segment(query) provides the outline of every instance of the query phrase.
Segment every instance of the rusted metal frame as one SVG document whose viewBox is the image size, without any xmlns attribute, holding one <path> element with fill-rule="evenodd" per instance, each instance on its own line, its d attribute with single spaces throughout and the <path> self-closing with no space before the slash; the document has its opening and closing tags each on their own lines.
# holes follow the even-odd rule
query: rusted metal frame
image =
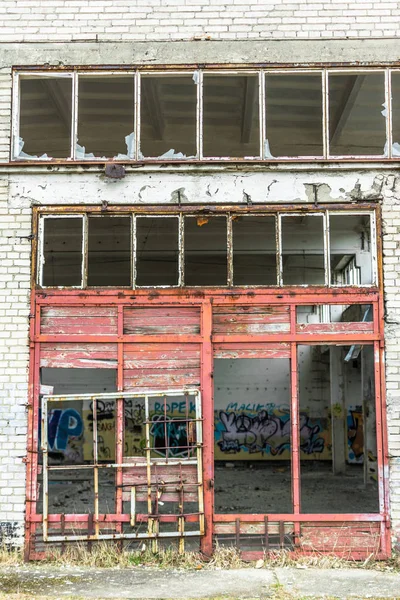
<svg viewBox="0 0 400 600">
<path fill-rule="evenodd" d="M 197 87 L 196 110 L 196 155 L 199 160 L 203 160 L 203 69 L 197 69 Z"/>
<path fill-rule="evenodd" d="M 115 400 L 116 406 L 116 427 L 115 450 L 115 458 L 117 464 L 123 464 L 124 440 L 124 425 L 125 415 L 124 398 L 118 398 Z M 118 304 L 117 323 L 117 331 L 119 340 L 117 344 L 117 390 L 122 392 L 124 388 L 124 345 L 122 340 L 123 334 L 123 313 L 124 307 Z M 123 472 L 122 467 L 116 467 L 115 479 L 116 485 L 116 499 L 115 510 L 117 514 L 122 514 L 123 510 L 122 494 Z M 121 524 L 117 524 L 116 531 L 119 533 L 123 532 Z"/>
<path fill-rule="evenodd" d="M 145 405 L 145 427 L 146 449 L 145 448 L 146 456 L 146 465 L 147 487 L 147 509 L 149 517 L 148 520 L 148 529 L 146 537 L 153 537 L 155 530 L 155 520 L 149 516 L 153 514 L 152 501 L 152 492 L 151 469 L 151 451 L 150 428 L 150 422 L 149 405 L 148 396 L 147 393 L 144 397 Z M 153 552 L 157 552 L 157 542 L 156 540 L 152 546 Z"/>
<path fill-rule="evenodd" d="M 384 76 L 384 90 L 385 98 L 387 98 L 387 82 L 384 69 L 382 67 L 378 68 L 371 68 L 367 69 L 363 68 L 341 69 L 342 68 L 334 69 L 329 68 L 326 70 L 328 79 L 328 90 L 329 88 L 329 77 L 330 73 L 349 74 L 363 74 L 367 75 L 373 73 L 382 73 Z M 367 160 L 372 157 L 378 159 L 387 160 L 387 156 L 383 153 L 382 155 L 349 155 L 349 158 L 357 160 Z M 329 152 L 328 157 L 329 160 L 342 160 L 346 159 L 346 155 L 331 155 Z M 386 141 L 388 144 L 388 128 L 387 117 L 385 117 L 386 123 L 385 127 L 386 133 Z M 329 93 L 328 95 L 328 103 L 329 101 Z M 387 107 L 387 111 L 390 109 Z"/>
<path fill-rule="evenodd" d="M 48 406 L 46 397 L 42 397 L 41 418 L 41 441 L 42 461 L 43 483 L 43 518 L 42 522 L 43 532 L 43 540 L 48 542 L 48 516 L 49 512 L 48 499 L 49 492 L 48 485 Z"/>
<path fill-rule="evenodd" d="M 265 86 L 265 75 L 262 69 L 259 73 L 259 95 L 258 99 L 259 103 L 259 134 L 260 156 L 262 160 L 265 160 L 265 151 L 264 142 L 267 138 L 266 133 L 266 109 Z"/>
<path fill-rule="evenodd" d="M 330 252 L 330 227 L 329 212 L 325 211 L 323 218 L 324 236 L 324 258 L 325 280 L 325 286 L 330 287 L 331 285 L 331 275 Z"/>
<path fill-rule="evenodd" d="M 289 523 L 316 522 L 330 522 L 334 523 L 339 522 L 380 522 L 384 521 L 384 515 L 377 513 L 373 513 L 327 514 L 313 514 L 301 513 L 297 514 L 289 513 L 284 513 L 252 514 L 240 514 L 236 513 L 226 514 L 216 514 L 214 516 L 214 522 L 219 523 L 231 522 L 234 523 L 236 519 L 240 517 L 242 523 L 260 522 L 264 522 L 265 516 L 268 516 L 269 524 L 281 521 Z"/>
<path fill-rule="evenodd" d="M 226 221 L 227 227 L 227 283 L 228 287 L 233 287 L 233 232 L 232 215 L 228 212 Z"/>
<path fill-rule="evenodd" d="M 81 523 L 85 524 L 88 520 L 88 513 L 80 514 L 53 513 L 48 515 L 48 523 L 56 524 L 61 523 L 63 518 L 66 524 L 71 523 Z M 105 514 L 99 514 L 99 524 L 106 524 L 129 523 L 131 516 L 129 513 L 118 515 L 110 513 Z M 160 514 L 159 517 L 160 522 L 164 522 L 168 523 L 173 522 L 177 522 L 179 515 Z M 187 522 L 199 522 L 199 513 L 186 513 L 185 518 Z M 143 514 L 137 513 L 136 518 L 137 522 L 147 522 L 148 518 L 148 514 Z M 32 516 L 32 523 L 42 523 L 42 514 L 36 514 Z"/>
<path fill-rule="evenodd" d="M 152 519 L 153 522 L 151 534 L 138 532 L 134 533 L 124 533 L 120 534 L 116 533 L 108 534 L 100 534 L 98 537 L 96 534 L 88 535 L 75 535 L 69 536 L 55 535 L 50 537 L 48 541 L 55 542 L 77 542 L 82 541 L 86 542 L 97 541 L 114 541 L 130 539 L 151 539 L 152 543 L 153 553 L 158 551 L 154 549 L 158 544 L 158 538 L 177 538 L 177 532 L 161 532 L 157 530 L 158 519 Z M 194 531 L 185 531 L 180 534 L 185 537 L 198 537 L 201 535 L 199 530 Z"/>
<path fill-rule="evenodd" d="M 323 146 L 323 156 L 326 161 L 329 155 L 329 99 L 328 78 L 328 74 L 326 70 L 322 70 L 322 124 Z"/>
<path fill-rule="evenodd" d="M 203 302 L 201 309 L 201 332 L 203 339 L 201 346 L 201 383 L 202 405 L 202 415 L 204 420 L 203 443 L 203 472 L 202 476 L 203 486 L 202 490 L 199 489 L 199 502 L 202 494 L 204 499 L 204 516 L 200 523 L 200 529 L 204 534 L 201 539 L 201 550 L 205 555 L 210 556 L 213 550 L 213 525 L 214 503 L 214 409 L 213 386 L 213 362 L 212 333 L 212 306 L 211 302 Z"/>
<path fill-rule="evenodd" d="M 277 283 L 278 287 L 283 287 L 283 266 L 282 243 L 282 214 L 277 212 L 276 217 L 276 251 L 277 263 L 276 261 L 277 267 Z"/>
<path fill-rule="evenodd" d="M 391 159 L 393 156 L 393 129 L 392 124 L 393 120 L 392 103 L 392 78 L 390 69 L 387 68 L 385 71 L 385 94 L 386 116 L 385 115 L 386 123 L 386 141 L 387 145 L 386 154 L 387 158 Z"/>
<path fill-rule="evenodd" d="M 152 162 L 156 160 L 160 160 L 160 156 L 144 156 L 141 152 L 140 148 L 141 136 L 141 79 L 147 75 L 156 76 L 161 78 L 175 75 L 179 77 L 184 76 L 193 77 L 195 72 L 200 73 L 197 69 L 192 70 L 184 69 L 173 69 L 168 71 L 155 69 L 148 73 L 142 70 L 137 70 L 137 76 L 139 84 L 138 86 L 137 119 L 138 127 L 137 131 L 138 147 L 137 158 L 141 161 Z M 198 121 L 198 91 L 196 88 L 196 108 L 195 112 L 196 126 L 196 133 L 199 126 Z M 199 157 L 199 148 L 196 142 L 196 155 L 195 159 Z M 198 85 L 194 80 L 193 85 Z M 197 133 L 196 135 L 196 141 L 197 143 Z"/>
<path fill-rule="evenodd" d="M 79 79 L 77 74 L 75 71 L 72 78 L 72 93 L 71 128 L 71 144 L 70 155 L 72 160 L 76 160 L 76 150 L 78 138 L 78 116 L 79 104 L 78 106 Z"/>
<path fill-rule="evenodd" d="M 290 365 L 291 375 L 290 379 L 291 393 L 291 440 L 290 444 L 291 462 L 291 486 L 293 509 L 294 514 L 300 514 L 301 510 L 300 456 L 300 441 L 299 418 L 299 403 L 298 380 L 297 345 L 291 342 L 291 352 Z M 296 306 L 290 306 L 290 324 L 292 332 L 296 327 Z M 300 528 L 297 524 L 295 527 L 295 537 L 298 542 L 300 535 Z"/>
<path fill-rule="evenodd" d="M 300 304 L 341 304 L 345 303 L 360 304 L 375 303 L 379 297 L 377 287 L 359 288 L 349 286 L 344 288 L 335 288 L 334 291 L 319 287 L 311 288 L 261 288 L 229 290 L 211 289 L 206 288 L 202 291 L 189 289 L 185 290 L 167 289 L 153 291 L 141 289 L 136 291 L 134 295 L 126 290 L 120 290 L 117 295 L 114 290 L 102 290 L 101 295 L 90 290 L 80 293 L 75 290 L 62 290 L 46 289 L 46 291 L 38 290 L 35 293 L 37 303 L 41 306 L 98 306 L 123 304 L 129 307 L 134 306 L 147 306 L 156 305 L 166 307 L 200 305 L 203 300 L 212 298 L 215 304 L 222 305 L 234 305 L 265 304 L 269 305 Z"/>
<path fill-rule="evenodd" d="M 374 380 L 375 400 L 376 422 L 377 465 L 379 500 L 379 511 L 383 516 L 385 520 L 381 523 L 380 538 L 382 552 L 386 549 L 387 526 L 386 520 L 390 517 L 386 511 L 385 477 L 389 473 L 385 473 L 384 464 L 383 439 L 382 405 L 381 396 L 380 368 L 381 362 L 381 351 L 379 342 L 375 342 L 373 347 L 374 353 Z M 368 460 L 368 457 L 364 456 L 364 460 Z"/>
<path fill-rule="evenodd" d="M 319 203 L 317 208 L 313 205 L 305 204 L 300 206 L 288 203 L 280 205 L 264 203 L 248 205 L 244 204 L 203 204 L 183 205 L 178 208 L 176 205 L 159 205 L 155 204 L 141 205 L 115 205 L 108 207 L 105 212 L 100 205 L 38 206 L 33 208 L 34 215 L 48 214 L 52 215 L 70 213 L 98 213 L 104 215 L 110 213 L 139 214 L 143 213 L 147 214 L 154 213 L 161 215 L 171 214 L 176 215 L 189 213 L 193 216 L 211 216 L 221 213 L 231 212 L 237 214 L 265 213 L 268 215 L 278 213 L 296 213 L 301 215 L 310 212 L 321 213 L 325 210 L 329 210 L 333 213 L 342 211 L 355 213 L 378 210 L 379 205 L 375 202 L 362 201 L 356 205 L 337 202 L 333 205 L 329 203 Z"/>
</svg>

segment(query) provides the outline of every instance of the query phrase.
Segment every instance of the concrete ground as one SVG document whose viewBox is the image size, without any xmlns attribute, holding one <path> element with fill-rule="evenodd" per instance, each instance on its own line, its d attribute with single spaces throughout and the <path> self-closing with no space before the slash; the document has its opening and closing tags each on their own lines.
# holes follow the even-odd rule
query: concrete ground
<svg viewBox="0 0 400 600">
<path fill-rule="evenodd" d="M 97 568 L 39 566 L 0 567 L 0 598 L 31 600 L 36 598 L 67 599 L 160 599 L 183 599 L 187 600 L 200 598 L 217 600 L 228 599 L 275 599 L 279 600 L 313 598 L 385 598 L 400 599 L 400 574 L 362 569 L 342 569 L 288 568 L 260 569 L 250 568 L 226 570 L 165 570 L 146 567 L 101 569 Z"/>
</svg>

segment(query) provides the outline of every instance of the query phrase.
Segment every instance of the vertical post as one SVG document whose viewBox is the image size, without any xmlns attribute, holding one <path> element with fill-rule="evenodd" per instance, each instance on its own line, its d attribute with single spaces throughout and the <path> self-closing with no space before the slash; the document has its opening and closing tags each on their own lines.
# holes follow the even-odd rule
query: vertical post
<svg viewBox="0 0 400 600">
<path fill-rule="evenodd" d="M 300 480 L 300 453 L 299 410 L 298 376 L 297 353 L 296 342 L 291 343 L 291 357 L 290 361 L 291 377 L 291 410 L 290 414 L 291 424 L 291 462 L 292 484 L 292 492 L 293 510 L 294 514 L 300 514 L 301 491 Z M 294 335 L 296 330 L 296 305 L 290 305 L 290 323 L 291 335 Z M 295 538 L 297 542 L 300 535 L 300 522 L 294 523 Z"/>
<path fill-rule="evenodd" d="M 201 357 L 201 391 L 203 422 L 204 426 L 203 431 L 203 460 L 204 468 L 203 472 L 204 502 L 205 534 L 201 540 L 201 549 L 204 554 L 210 556 L 213 548 L 214 480 L 214 418 L 213 395 L 213 379 L 212 332 L 212 307 L 211 302 L 207 301 L 202 304 L 201 313 L 201 330 L 202 334 Z"/>
<path fill-rule="evenodd" d="M 116 465 L 122 465 L 123 461 L 124 437 L 124 398 L 116 398 L 116 419 L 115 458 Z M 118 350 L 117 379 L 117 391 L 123 391 L 123 352 L 124 348 L 122 340 L 123 336 L 123 305 L 118 305 L 117 325 L 118 341 L 117 352 Z M 123 511 L 122 494 L 123 474 L 121 466 L 117 466 L 115 482 L 116 484 L 116 504 L 115 509 L 117 515 L 121 515 Z M 116 532 L 122 533 L 122 522 L 116 523 Z"/>
<path fill-rule="evenodd" d="M 99 535 L 99 480 L 98 457 L 98 433 L 97 410 L 97 399 L 93 398 L 92 406 L 93 414 L 93 443 L 94 465 L 94 530 L 96 537 Z"/>
<path fill-rule="evenodd" d="M 344 367 L 344 363 L 342 353 L 342 348 L 339 346 L 330 346 L 330 396 L 331 408 L 332 430 L 332 466 L 334 475 L 345 473 L 346 467 L 346 432 L 345 421 L 346 417 L 345 402 Z"/>
</svg>

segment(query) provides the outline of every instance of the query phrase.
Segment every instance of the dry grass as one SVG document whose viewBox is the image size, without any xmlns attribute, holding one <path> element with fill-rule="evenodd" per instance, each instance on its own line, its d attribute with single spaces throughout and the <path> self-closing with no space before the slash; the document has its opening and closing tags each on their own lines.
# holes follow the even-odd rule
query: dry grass
<svg viewBox="0 0 400 600">
<path fill-rule="evenodd" d="M 189 551 L 182 554 L 171 548 L 160 550 L 156 553 L 152 553 L 150 544 L 143 544 L 142 550 L 124 550 L 120 551 L 117 545 L 99 541 L 89 552 L 85 543 L 77 543 L 73 545 L 67 545 L 64 554 L 57 550 L 49 550 L 47 559 L 43 563 L 58 565 L 75 565 L 99 568 L 110 568 L 114 567 L 125 568 L 140 566 L 168 569 L 172 568 L 181 569 L 233 569 L 254 567 L 255 563 L 243 561 L 238 550 L 234 547 L 224 547 L 217 544 L 212 559 L 207 559 L 198 552 Z M 384 561 L 376 561 L 373 554 L 363 561 L 347 560 L 336 556 L 315 551 L 307 556 L 300 553 L 296 554 L 287 550 L 275 550 L 264 556 L 262 567 L 270 569 L 281 567 L 338 569 L 342 568 L 367 569 L 390 572 L 400 572 L 400 553 L 393 553 L 392 557 Z M 7 548 L 4 544 L 0 546 L 0 566 L 22 565 L 23 559 L 22 549 L 18 548 Z"/>
</svg>

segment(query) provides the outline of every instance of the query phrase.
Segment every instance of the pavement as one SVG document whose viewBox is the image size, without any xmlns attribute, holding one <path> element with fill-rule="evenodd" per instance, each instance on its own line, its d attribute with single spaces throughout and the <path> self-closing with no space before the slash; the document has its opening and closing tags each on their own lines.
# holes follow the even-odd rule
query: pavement
<svg viewBox="0 0 400 600">
<path fill-rule="evenodd" d="M 150 600 L 183 599 L 187 600 L 200 598 L 218 600 L 260 599 L 313 598 L 387 598 L 400 599 L 400 573 L 361 569 L 274 568 L 249 568 L 225 570 L 214 569 L 194 570 L 160 569 L 145 567 L 100 569 L 87 567 L 65 566 L 60 567 L 23 565 L 0 568 L 0 597 L 12 599 L 14 594 L 22 594 L 14 597 L 33 599 L 38 597 L 59 600 L 68 598 L 91 599 L 135 599 Z"/>
</svg>

